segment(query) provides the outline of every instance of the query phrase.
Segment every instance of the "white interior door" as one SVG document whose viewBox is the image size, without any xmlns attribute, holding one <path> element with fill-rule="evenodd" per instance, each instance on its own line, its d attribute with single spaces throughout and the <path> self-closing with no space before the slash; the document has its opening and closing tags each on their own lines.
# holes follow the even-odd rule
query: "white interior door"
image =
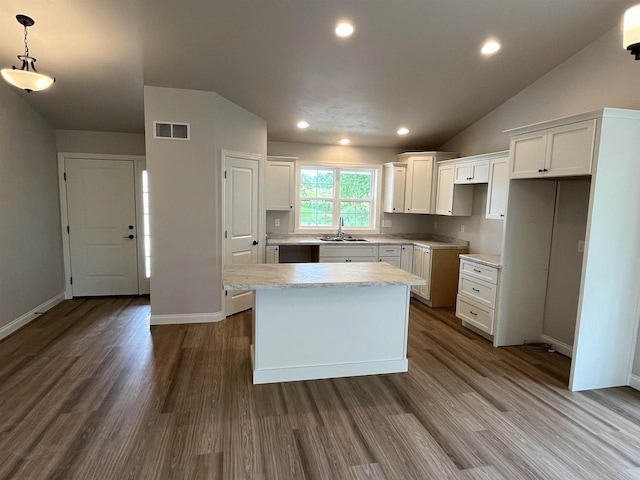
<svg viewBox="0 0 640 480">
<path fill-rule="evenodd" d="M 225 201 L 225 246 L 224 263 L 228 265 L 235 264 L 253 264 L 258 262 L 259 194 L 259 160 L 250 155 L 245 157 L 240 154 L 225 154 L 224 164 L 225 168 L 224 189 Z M 253 291 L 229 291 L 225 297 L 225 313 L 228 316 L 253 307 Z"/>
<path fill-rule="evenodd" d="M 138 278 L 134 170 L 134 161 L 75 159 L 66 159 L 65 164 L 70 254 L 72 281 L 72 291 L 74 296 L 122 295 L 138 294 Z"/>
</svg>

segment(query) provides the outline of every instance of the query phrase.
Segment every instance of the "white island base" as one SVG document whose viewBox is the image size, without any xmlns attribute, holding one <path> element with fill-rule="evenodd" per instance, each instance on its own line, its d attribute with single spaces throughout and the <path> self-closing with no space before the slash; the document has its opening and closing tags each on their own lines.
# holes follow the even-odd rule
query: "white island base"
<svg viewBox="0 0 640 480">
<path fill-rule="evenodd" d="M 423 279 L 384 263 L 367 264 L 308 264 L 233 266 L 225 270 L 225 289 L 255 288 L 255 305 L 253 311 L 253 338 L 252 355 L 254 384 L 404 372 L 408 371 L 407 350 L 408 314 L 411 284 L 419 284 Z M 261 281 L 233 282 L 233 274 L 251 267 L 256 268 Z M 269 272 L 293 274 L 290 284 L 275 280 L 270 283 L 267 278 Z"/>
</svg>

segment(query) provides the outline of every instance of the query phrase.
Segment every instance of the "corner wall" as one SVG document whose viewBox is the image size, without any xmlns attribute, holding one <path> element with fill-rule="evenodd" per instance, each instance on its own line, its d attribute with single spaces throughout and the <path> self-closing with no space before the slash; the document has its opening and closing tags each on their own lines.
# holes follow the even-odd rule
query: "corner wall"
<svg viewBox="0 0 640 480">
<path fill-rule="evenodd" d="M 153 316 L 188 316 L 184 318 L 214 319 L 222 310 L 221 180 L 220 173 L 221 149 L 266 155 L 266 122 L 215 93 L 209 92 L 145 86 L 144 90 L 145 118 L 146 132 L 153 132 L 153 120 L 184 122 L 191 124 L 191 141 L 154 140 L 153 135 L 146 136 L 146 159 L 149 176 L 151 244 L 151 307 Z"/>
<path fill-rule="evenodd" d="M 64 290 L 63 265 L 55 133 L 52 127 L 16 93 L 2 81 L 0 85 L 0 176 L 0 268 L 0 338 L 9 332 L 8 325 L 42 304 L 62 294 Z M 12 324 L 16 328 L 22 325 Z"/>
</svg>

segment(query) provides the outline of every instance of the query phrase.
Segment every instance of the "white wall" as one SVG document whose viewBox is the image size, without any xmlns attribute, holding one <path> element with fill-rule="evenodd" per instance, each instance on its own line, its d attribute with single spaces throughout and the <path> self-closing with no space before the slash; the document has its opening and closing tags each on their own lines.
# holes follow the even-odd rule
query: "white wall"
<svg viewBox="0 0 640 480">
<path fill-rule="evenodd" d="M 279 142 L 268 142 L 268 155 L 298 157 L 301 162 L 328 162 L 339 164 L 380 165 L 387 162 L 395 161 L 395 155 L 404 151 L 391 148 L 383 148 L 340 146 Z M 400 214 L 388 214 L 382 213 L 382 219 L 391 220 L 393 226 L 381 228 L 381 234 L 408 233 L 424 233 L 429 229 L 430 216 L 426 215 Z M 266 213 L 266 231 L 270 233 L 283 234 L 294 232 L 294 213 L 285 211 L 271 211 Z M 275 227 L 275 219 L 280 219 L 281 227 Z"/>
<path fill-rule="evenodd" d="M 43 118 L 6 85 L 2 82 L 0 86 L 0 175 L 0 267 L 0 328 L 64 291 L 62 250 L 55 132 Z"/>
<path fill-rule="evenodd" d="M 186 122 L 191 124 L 191 141 L 156 140 L 150 134 L 146 139 L 146 160 L 149 174 L 152 272 L 151 283 L 151 306 L 153 315 L 200 314 L 213 314 L 222 311 L 221 202 L 220 155 L 221 149 L 266 155 L 266 122 L 213 92 L 174 89 L 147 86 L 144 91 L 146 132 L 152 132 L 153 120 Z"/>
<path fill-rule="evenodd" d="M 68 130 L 56 130 L 56 144 L 58 152 L 90 153 L 103 154 L 145 155 L 145 135 L 132 133 L 102 132 Z"/>
</svg>

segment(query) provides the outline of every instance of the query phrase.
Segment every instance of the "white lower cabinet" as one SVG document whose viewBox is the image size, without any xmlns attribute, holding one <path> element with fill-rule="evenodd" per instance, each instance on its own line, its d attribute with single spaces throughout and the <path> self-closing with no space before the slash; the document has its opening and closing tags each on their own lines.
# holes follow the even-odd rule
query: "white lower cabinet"
<svg viewBox="0 0 640 480">
<path fill-rule="evenodd" d="M 430 300 L 431 261 L 431 250 L 429 247 L 415 246 L 413 248 L 413 264 L 412 273 L 426 280 L 426 285 L 417 285 L 412 287 L 412 293 L 426 301 Z"/>
<path fill-rule="evenodd" d="M 323 263 L 352 262 L 378 262 L 378 245 L 364 244 L 366 245 L 321 245 L 319 253 L 319 261 Z"/>
<path fill-rule="evenodd" d="M 385 244 L 379 246 L 379 261 L 388 263 L 395 267 L 400 268 L 411 273 L 412 269 L 413 244 L 399 245 L 383 245 Z"/>
<path fill-rule="evenodd" d="M 456 307 L 456 316 L 462 320 L 465 326 L 472 326 L 493 336 L 495 323 L 499 282 L 498 269 L 472 260 L 464 257 L 460 263 L 460 269 Z"/>
<path fill-rule="evenodd" d="M 279 263 L 279 247 L 277 246 L 267 246 L 265 250 L 265 263 L 268 264 L 275 264 Z"/>
</svg>

